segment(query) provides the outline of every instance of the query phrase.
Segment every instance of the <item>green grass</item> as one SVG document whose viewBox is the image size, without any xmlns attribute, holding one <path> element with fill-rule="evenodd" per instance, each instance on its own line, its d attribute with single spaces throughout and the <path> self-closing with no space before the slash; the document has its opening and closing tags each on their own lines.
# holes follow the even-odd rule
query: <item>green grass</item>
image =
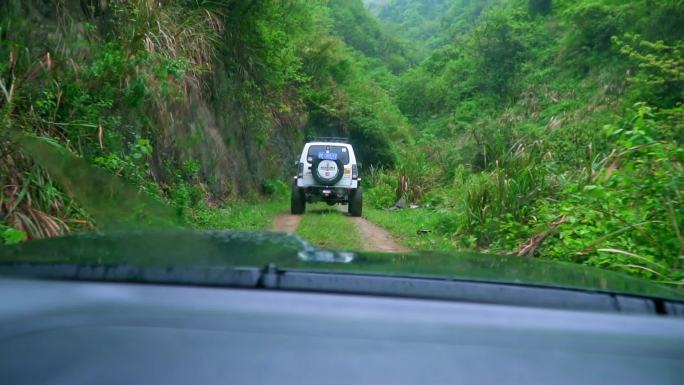
<svg viewBox="0 0 684 385">
<path fill-rule="evenodd" d="M 392 234 L 401 242 L 410 248 L 417 250 L 448 251 L 458 251 L 463 249 L 456 238 L 444 235 L 437 231 L 438 224 L 445 216 L 439 211 L 421 208 L 417 209 L 406 209 L 393 211 L 368 208 L 364 210 L 364 216 L 370 221 L 386 229 Z M 421 232 L 421 230 L 427 230 L 427 232 Z"/>
<path fill-rule="evenodd" d="M 361 239 L 357 229 L 351 221 L 342 213 L 333 208 L 321 205 L 311 205 L 307 207 L 307 212 L 303 217 L 295 233 L 314 245 L 324 249 L 345 250 L 360 250 L 361 243 Z"/>
<path fill-rule="evenodd" d="M 223 229 L 242 230 L 265 230 L 270 226 L 274 217 L 279 214 L 287 211 L 290 203 L 284 200 L 274 200 L 272 201 L 240 202 L 234 203 L 227 207 L 219 209 L 209 209 L 207 208 L 196 210 L 192 220 L 193 227 L 200 229 L 206 229 L 219 230 Z"/>
</svg>

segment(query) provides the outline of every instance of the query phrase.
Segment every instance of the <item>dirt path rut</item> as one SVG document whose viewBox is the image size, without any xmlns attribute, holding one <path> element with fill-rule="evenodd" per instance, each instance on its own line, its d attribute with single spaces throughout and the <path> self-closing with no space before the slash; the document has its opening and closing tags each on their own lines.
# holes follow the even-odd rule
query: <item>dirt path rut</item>
<svg viewBox="0 0 684 385">
<path fill-rule="evenodd" d="M 363 218 L 359 217 L 348 217 L 357 227 L 362 239 L 362 249 L 365 251 L 388 252 L 407 252 L 411 250 L 396 241 L 388 232 Z"/>
<path fill-rule="evenodd" d="M 356 227 L 361 237 L 361 251 L 386 252 L 408 252 L 412 251 L 396 241 L 389 232 L 361 217 L 352 217 L 347 215 L 347 206 L 338 206 L 341 215 L 345 215 Z M 300 215 L 282 214 L 275 218 L 270 229 L 271 231 L 293 233 L 295 232 L 302 218 Z"/>
<path fill-rule="evenodd" d="M 355 224 L 361 236 L 362 248 L 363 251 L 383 252 L 408 252 L 412 250 L 398 243 L 390 233 L 384 229 L 376 225 L 361 217 L 352 217 L 350 216 L 347 218 Z M 338 206 L 339 209 L 345 216 L 348 210 L 346 205 L 344 206 Z"/>
<path fill-rule="evenodd" d="M 293 233 L 295 232 L 303 216 L 287 214 L 283 214 L 276 217 L 273 222 L 271 228 L 272 231 L 280 232 Z"/>
</svg>

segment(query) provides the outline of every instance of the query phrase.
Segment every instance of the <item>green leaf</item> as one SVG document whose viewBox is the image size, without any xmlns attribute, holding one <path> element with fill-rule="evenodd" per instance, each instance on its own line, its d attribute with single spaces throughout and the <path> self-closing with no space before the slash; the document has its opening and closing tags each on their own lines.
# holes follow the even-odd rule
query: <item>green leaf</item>
<svg viewBox="0 0 684 385">
<path fill-rule="evenodd" d="M 4 243 L 10 245 L 17 244 L 23 242 L 27 239 L 27 234 L 23 231 L 13 228 L 6 228 L 2 233 L 2 238 Z"/>
</svg>

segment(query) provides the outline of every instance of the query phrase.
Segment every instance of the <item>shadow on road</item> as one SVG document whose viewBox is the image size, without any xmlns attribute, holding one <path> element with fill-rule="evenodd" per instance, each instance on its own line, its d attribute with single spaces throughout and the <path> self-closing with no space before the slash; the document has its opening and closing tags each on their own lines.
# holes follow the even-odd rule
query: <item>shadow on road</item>
<svg viewBox="0 0 684 385">
<path fill-rule="evenodd" d="M 308 206 L 306 209 L 306 214 L 319 215 L 323 215 L 336 213 L 340 213 L 345 214 L 346 210 L 344 212 L 340 210 L 338 206 L 315 207 L 314 207 Z"/>
</svg>

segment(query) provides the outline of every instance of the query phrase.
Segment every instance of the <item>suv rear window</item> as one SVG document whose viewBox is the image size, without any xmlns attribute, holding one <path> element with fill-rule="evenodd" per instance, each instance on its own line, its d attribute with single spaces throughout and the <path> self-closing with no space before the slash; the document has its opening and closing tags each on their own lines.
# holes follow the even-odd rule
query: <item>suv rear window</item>
<svg viewBox="0 0 684 385">
<path fill-rule="evenodd" d="M 349 154 L 347 148 L 343 146 L 325 145 L 311 145 L 308 150 L 307 157 L 307 162 L 312 163 L 313 159 L 317 158 L 319 153 L 325 153 L 328 149 L 330 153 L 335 153 L 338 155 L 338 159 L 345 165 L 349 164 Z"/>
</svg>

